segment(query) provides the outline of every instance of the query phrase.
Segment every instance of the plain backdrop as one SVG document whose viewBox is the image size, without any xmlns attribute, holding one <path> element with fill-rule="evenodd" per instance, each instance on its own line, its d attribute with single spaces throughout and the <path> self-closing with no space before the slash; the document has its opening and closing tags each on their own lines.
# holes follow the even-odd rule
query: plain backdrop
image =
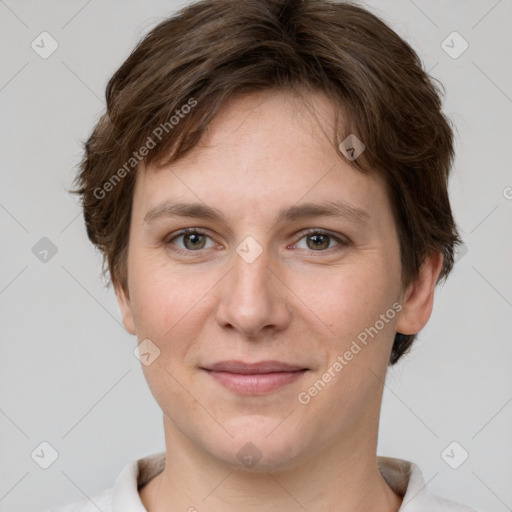
<svg viewBox="0 0 512 512">
<path fill-rule="evenodd" d="M 35 511 L 76 500 L 111 486 L 128 461 L 164 450 L 162 415 L 148 388 L 133 352 L 137 340 L 123 330 L 113 290 L 105 288 L 100 278 L 100 258 L 88 241 L 76 198 L 68 194 L 84 142 L 103 109 L 106 82 L 144 34 L 186 2 L 70 0 L 66 1 L 0 0 L 1 69 L 0 73 L 1 157 L 0 217 L 2 238 L 0 276 L 1 345 L 0 370 L 0 512 Z M 512 510 L 512 347 L 510 334 L 512 327 L 512 187 L 512 0 L 494 0 L 375 0 L 362 3 L 378 14 L 417 50 L 427 70 L 446 87 L 445 111 L 456 126 L 456 160 L 450 185 L 453 209 L 465 244 L 453 273 L 437 293 L 433 315 L 410 354 L 389 372 L 384 397 L 378 453 L 417 462 L 431 491 L 487 512 Z M 45 470 L 30 455 L 49 442 L 59 457 Z M 59 47 L 45 59 L 30 46 L 47 31 Z M 466 451 L 470 456 L 456 470 L 449 466 L 442 452 L 454 441 L 448 452 L 459 459 Z M 46 38 L 46 52 L 55 43 Z"/>
</svg>

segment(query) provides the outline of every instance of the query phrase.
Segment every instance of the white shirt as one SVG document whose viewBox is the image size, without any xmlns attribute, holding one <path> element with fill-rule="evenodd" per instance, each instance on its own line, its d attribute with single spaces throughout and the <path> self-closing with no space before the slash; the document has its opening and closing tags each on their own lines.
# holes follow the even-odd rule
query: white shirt
<svg viewBox="0 0 512 512">
<path fill-rule="evenodd" d="M 147 512 L 140 498 L 138 490 L 146 483 L 165 468 L 165 452 L 150 455 L 140 459 L 131 461 L 124 467 L 112 488 L 93 494 L 88 498 L 55 508 L 46 510 L 45 512 L 99 512 Z M 378 464 L 381 474 L 388 484 L 398 495 L 403 496 L 403 500 L 399 512 L 440 512 L 475 512 L 463 505 L 431 494 L 426 488 L 421 471 L 415 464 L 404 460 L 385 457 L 377 457 Z"/>
</svg>

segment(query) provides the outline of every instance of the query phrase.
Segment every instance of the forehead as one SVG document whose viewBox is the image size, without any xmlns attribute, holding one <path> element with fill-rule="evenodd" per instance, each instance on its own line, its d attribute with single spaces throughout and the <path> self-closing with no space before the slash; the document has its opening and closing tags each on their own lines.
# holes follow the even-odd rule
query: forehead
<svg viewBox="0 0 512 512">
<path fill-rule="evenodd" d="M 255 212 L 268 211 L 272 206 L 303 201 L 323 202 L 337 199 L 369 211 L 380 205 L 386 196 L 384 182 L 377 173 L 364 174 L 354 168 L 334 146 L 334 106 L 326 96 L 320 93 L 309 93 L 304 100 L 286 92 L 270 90 L 259 93 L 246 94 L 231 98 L 218 113 L 197 145 L 183 158 L 162 168 L 149 167 L 138 173 L 134 202 L 142 202 L 146 210 L 165 200 L 185 196 L 206 202 L 216 201 L 226 208 L 237 206 L 239 213 L 244 207 Z"/>
<path fill-rule="evenodd" d="M 335 153 L 332 143 L 334 124 L 334 106 L 326 96 L 319 92 L 304 93 L 300 96 L 292 92 L 269 89 L 259 92 L 238 95 L 230 98 L 209 126 L 195 152 L 194 156 L 199 157 L 202 150 L 219 150 L 223 152 L 230 148 L 235 151 L 242 146 L 244 150 L 262 154 L 264 150 L 270 155 L 282 159 L 295 157 L 293 155 L 308 153 L 312 159 L 323 160 L 327 153 Z"/>
</svg>

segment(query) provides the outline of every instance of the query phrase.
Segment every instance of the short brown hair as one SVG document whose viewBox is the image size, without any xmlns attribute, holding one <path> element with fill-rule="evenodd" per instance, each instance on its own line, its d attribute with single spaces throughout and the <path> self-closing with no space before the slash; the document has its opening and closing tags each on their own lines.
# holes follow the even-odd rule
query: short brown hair
<svg viewBox="0 0 512 512">
<path fill-rule="evenodd" d="M 417 276 L 421 264 L 429 253 L 436 251 L 443 255 L 443 264 L 439 280 L 446 278 L 454 264 L 454 248 L 460 241 L 452 214 L 447 191 L 448 176 L 453 162 L 453 135 L 449 122 L 441 111 L 440 89 L 424 70 L 415 51 L 378 17 L 352 2 L 321 0 L 203 0 L 190 5 L 159 24 L 144 37 L 109 81 L 106 90 L 107 108 L 87 142 L 76 182 L 81 197 L 88 237 L 104 254 L 104 273 L 109 271 L 112 282 L 127 290 L 126 260 L 133 191 L 138 162 L 168 164 L 182 157 L 197 144 L 208 125 L 230 97 L 234 95 L 270 89 L 323 92 L 335 106 L 337 120 L 333 143 L 336 147 L 350 134 L 355 134 L 365 145 L 365 151 L 350 163 L 361 172 L 382 174 L 387 184 L 399 233 L 403 283 L 408 284 Z M 410 346 L 415 336 L 396 333 L 390 363 L 394 364 Z"/>
</svg>

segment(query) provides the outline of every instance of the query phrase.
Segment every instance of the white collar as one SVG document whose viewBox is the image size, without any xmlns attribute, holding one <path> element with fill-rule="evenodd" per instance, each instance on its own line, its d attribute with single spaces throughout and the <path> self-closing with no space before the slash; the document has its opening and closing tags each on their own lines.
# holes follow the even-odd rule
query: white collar
<svg viewBox="0 0 512 512">
<path fill-rule="evenodd" d="M 390 487 L 404 499 L 398 512 L 423 512 L 427 511 L 444 512 L 475 512 L 465 506 L 431 494 L 427 489 L 420 469 L 413 463 L 399 459 L 387 457 L 377 457 L 379 470 Z M 133 460 L 125 466 L 116 481 L 112 490 L 112 512 L 147 512 L 140 498 L 139 489 L 152 478 L 162 471 L 165 466 L 165 452 L 160 452 L 137 460 Z"/>
</svg>

